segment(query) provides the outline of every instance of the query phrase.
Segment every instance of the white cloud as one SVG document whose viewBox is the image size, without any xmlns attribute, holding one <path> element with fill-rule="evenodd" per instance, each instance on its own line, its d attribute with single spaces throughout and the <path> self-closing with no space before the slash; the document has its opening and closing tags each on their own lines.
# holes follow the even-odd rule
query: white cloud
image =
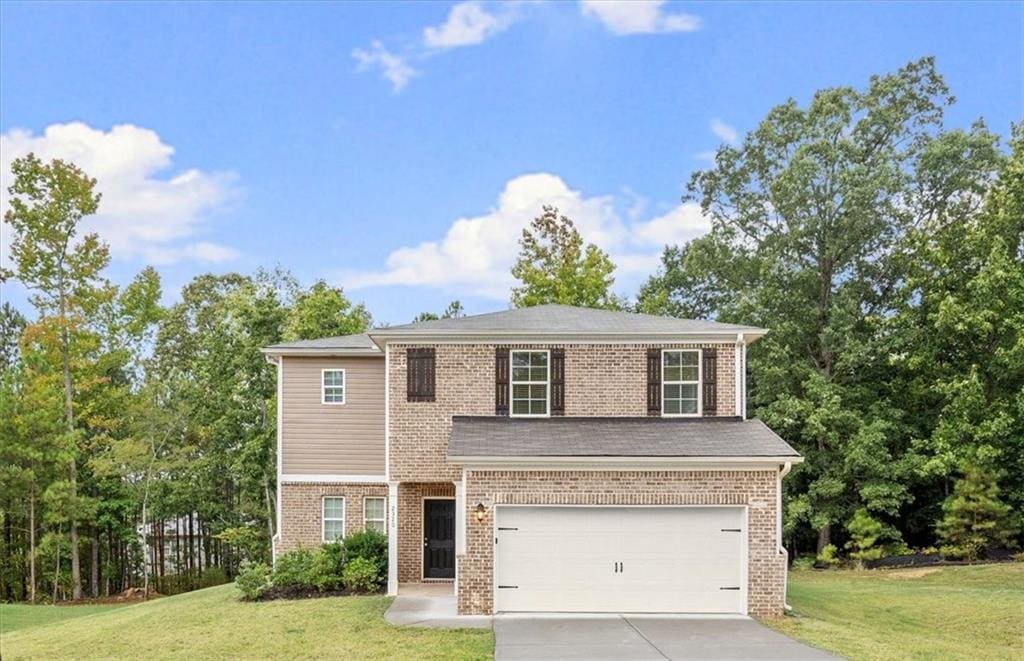
<svg viewBox="0 0 1024 661">
<path fill-rule="evenodd" d="M 38 136 L 27 130 L 13 129 L 0 135 L 0 212 L 5 212 L 9 206 L 8 188 L 12 180 L 10 169 L 13 160 L 32 152 L 45 162 L 57 158 L 75 163 L 88 175 L 97 179 L 97 189 L 102 195 L 98 213 L 85 221 L 87 230 L 98 232 L 103 240 L 109 243 L 114 257 L 162 257 L 162 263 L 184 260 L 221 261 L 238 256 L 233 249 L 202 242 L 183 246 L 178 243 L 199 233 L 210 214 L 221 209 L 234 198 L 236 176 L 230 173 L 210 173 L 192 168 L 162 179 L 158 175 L 169 168 L 174 150 L 154 131 L 129 124 L 116 125 L 107 132 L 80 122 L 50 125 Z"/>
<path fill-rule="evenodd" d="M 738 144 L 740 139 L 739 132 L 733 127 L 720 119 L 716 118 L 711 121 L 710 127 L 712 132 L 723 141 L 734 146 Z"/>
<path fill-rule="evenodd" d="M 394 93 L 400 92 L 418 72 L 410 66 L 404 58 L 387 50 L 379 40 L 373 40 L 368 51 L 359 47 L 352 51 L 352 57 L 358 61 L 357 70 L 364 71 L 379 68 L 382 76 L 390 82 Z"/>
<path fill-rule="evenodd" d="M 503 5 L 501 13 L 492 13 L 483 8 L 480 2 L 469 0 L 457 4 L 452 7 L 444 24 L 437 27 L 426 27 L 423 32 L 423 41 L 427 47 L 435 49 L 449 49 L 479 44 L 509 27 L 517 19 L 511 10 L 512 5 Z"/>
<path fill-rule="evenodd" d="M 689 240 L 703 233 L 709 227 L 695 204 L 686 204 L 647 221 L 623 221 L 616 209 L 619 201 L 611 195 L 588 196 L 571 188 L 557 175 L 542 172 L 515 177 L 506 183 L 494 207 L 483 213 L 456 219 L 440 239 L 397 249 L 387 257 L 385 268 L 371 271 L 348 271 L 336 274 L 339 281 L 350 290 L 374 286 L 415 285 L 436 287 L 504 300 L 514 282 L 509 271 L 517 255 L 522 231 L 542 210 L 543 204 L 553 205 L 574 221 L 584 238 L 608 252 L 618 267 L 617 275 L 648 274 L 656 267 L 663 244 Z M 632 209 L 643 208 L 643 201 L 631 196 Z"/>
<path fill-rule="evenodd" d="M 595 18 L 603 23 L 613 34 L 622 35 L 668 33 L 697 31 L 702 23 L 698 17 L 684 13 L 664 13 L 665 0 L 580 0 L 580 8 L 583 15 Z"/>
<path fill-rule="evenodd" d="M 153 248 L 146 251 L 145 255 L 148 262 L 155 265 L 163 265 L 185 260 L 203 263 L 220 263 L 233 261 L 240 256 L 237 250 L 218 244 L 203 241 L 186 245 L 179 248 Z"/>
</svg>

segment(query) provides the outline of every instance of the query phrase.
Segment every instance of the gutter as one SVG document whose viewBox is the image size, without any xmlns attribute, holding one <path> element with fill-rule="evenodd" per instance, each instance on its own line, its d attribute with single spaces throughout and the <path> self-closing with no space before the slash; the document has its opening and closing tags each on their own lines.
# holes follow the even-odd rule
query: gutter
<svg viewBox="0 0 1024 661">
<path fill-rule="evenodd" d="M 782 509 L 782 480 L 788 475 L 792 468 L 792 461 L 786 461 L 781 467 L 779 472 L 777 494 L 777 544 L 779 554 L 783 556 L 784 560 L 783 575 L 783 599 L 785 611 L 792 611 L 792 607 L 788 602 L 787 596 L 788 586 L 788 552 L 784 547 L 782 543 L 783 518 Z"/>
</svg>

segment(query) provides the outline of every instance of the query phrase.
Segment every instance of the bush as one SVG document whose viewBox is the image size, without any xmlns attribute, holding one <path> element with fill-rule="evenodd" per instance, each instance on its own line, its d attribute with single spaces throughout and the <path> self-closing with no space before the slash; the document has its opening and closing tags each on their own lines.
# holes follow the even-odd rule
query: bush
<svg viewBox="0 0 1024 661">
<path fill-rule="evenodd" d="M 243 562 L 235 582 L 237 587 L 242 593 L 244 598 L 253 601 L 258 600 L 271 585 L 271 568 L 263 563 L 255 563 Z"/>
<path fill-rule="evenodd" d="M 814 568 L 816 560 L 813 556 L 799 556 L 793 560 L 792 567 L 795 570 L 809 570 Z"/>
<path fill-rule="evenodd" d="M 816 557 L 816 565 L 830 568 L 839 565 L 840 561 L 837 556 L 838 550 L 836 546 L 828 543 Z"/>
<path fill-rule="evenodd" d="M 953 493 L 943 504 L 944 515 L 937 527 L 940 542 L 940 552 L 945 557 L 974 561 L 983 555 L 986 549 L 996 547 L 1008 547 L 1014 544 L 1017 529 L 1013 524 L 1010 507 L 1000 500 L 996 475 L 976 467 L 968 467 L 963 477 L 955 484 Z"/>
<path fill-rule="evenodd" d="M 353 592 L 365 593 L 377 591 L 380 582 L 380 572 L 374 561 L 363 557 L 353 557 L 346 565 L 343 571 L 343 581 L 346 587 Z"/>
<path fill-rule="evenodd" d="M 308 585 L 322 591 L 339 589 L 342 583 L 342 574 L 346 561 L 346 548 L 341 542 L 323 544 L 314 554 L 306 579 Z"/>
<path fill-rule="evenodd" d="M 861 567 L 864 561 L 877 560 L 883 556 L 883 548 L 877 544 L 885 532 L 885 528 L 882 523 L 872 517 L 865 508 L 859 508 L 846 526 L 852 539 L 844 546 L 851 551 L 850 556 L 856 560 Z"/>
<path fill-rule="evenodd" d="M 388 546 L 387 537 L 377 531 L 367 530 L 353 534 L 346 538 L 344 544 L 347 557 L 349 561 L 360 558 L 370 561 L 374 566 L 377 577 L 377 586 L 386 584 L 388 559 Z"/>
<path fill-rule="evenodd" d="M 273 570 L 273 585 L 278 587 L 309 586 L 315 558 L 315 554 L 312 550 L 301 547 L 278 557 Z"/>
</svg>

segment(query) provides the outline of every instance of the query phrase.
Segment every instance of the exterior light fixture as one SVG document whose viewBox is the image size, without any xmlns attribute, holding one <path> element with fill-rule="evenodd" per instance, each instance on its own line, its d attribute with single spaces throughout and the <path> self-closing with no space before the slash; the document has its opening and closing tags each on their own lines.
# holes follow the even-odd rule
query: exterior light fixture
<svg viewBox="0 0 1024 661">
<path fill-rule="evenodd" d="M 482 522 L 486 514 L 486 506 L 482 502 L 478 502 L 475 508 L 475 516 L 478 522 Z"/>
</svg>

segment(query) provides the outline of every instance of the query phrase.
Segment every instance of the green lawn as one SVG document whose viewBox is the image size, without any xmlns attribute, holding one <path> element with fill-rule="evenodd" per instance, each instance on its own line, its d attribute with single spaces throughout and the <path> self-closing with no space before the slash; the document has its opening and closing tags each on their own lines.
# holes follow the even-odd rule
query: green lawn
<svg viewBox="0 0 1024 661">
<path fill-rule="evenodd" d="M 765 623 L 790 636 L 851 659 L 1024 659 L 1024 563 L 903 570 L 795 572 L 790 573 L 789 600 L 796 615 Z"/>
<path fill-rule="evenodd" d="M 4 634 L 29 627 L 56 623 L 84 616 L 105 612 L 123 607 L 127 604 L 108 604 L 65 606 L 10 604 L 0 604 L 0 634 Z"/>
<path fill-rule="evenodd" d="M 392 600 L 386 597 L 341 597 L 260 603 L 241 603 L 234 585 L 224 585 L 88 615 L 61 622 L 25 627 L 2 635 L 0 650 L 3 659 L 134 658 L 156 659 L 173 658 L 326 658 L 372 659 L 409 658 L 435 659 L 491 659 L 493 652 L 493 633 L 488 630 L 449 631 L 393 627 L 381 617 Z"/>
</svg>

